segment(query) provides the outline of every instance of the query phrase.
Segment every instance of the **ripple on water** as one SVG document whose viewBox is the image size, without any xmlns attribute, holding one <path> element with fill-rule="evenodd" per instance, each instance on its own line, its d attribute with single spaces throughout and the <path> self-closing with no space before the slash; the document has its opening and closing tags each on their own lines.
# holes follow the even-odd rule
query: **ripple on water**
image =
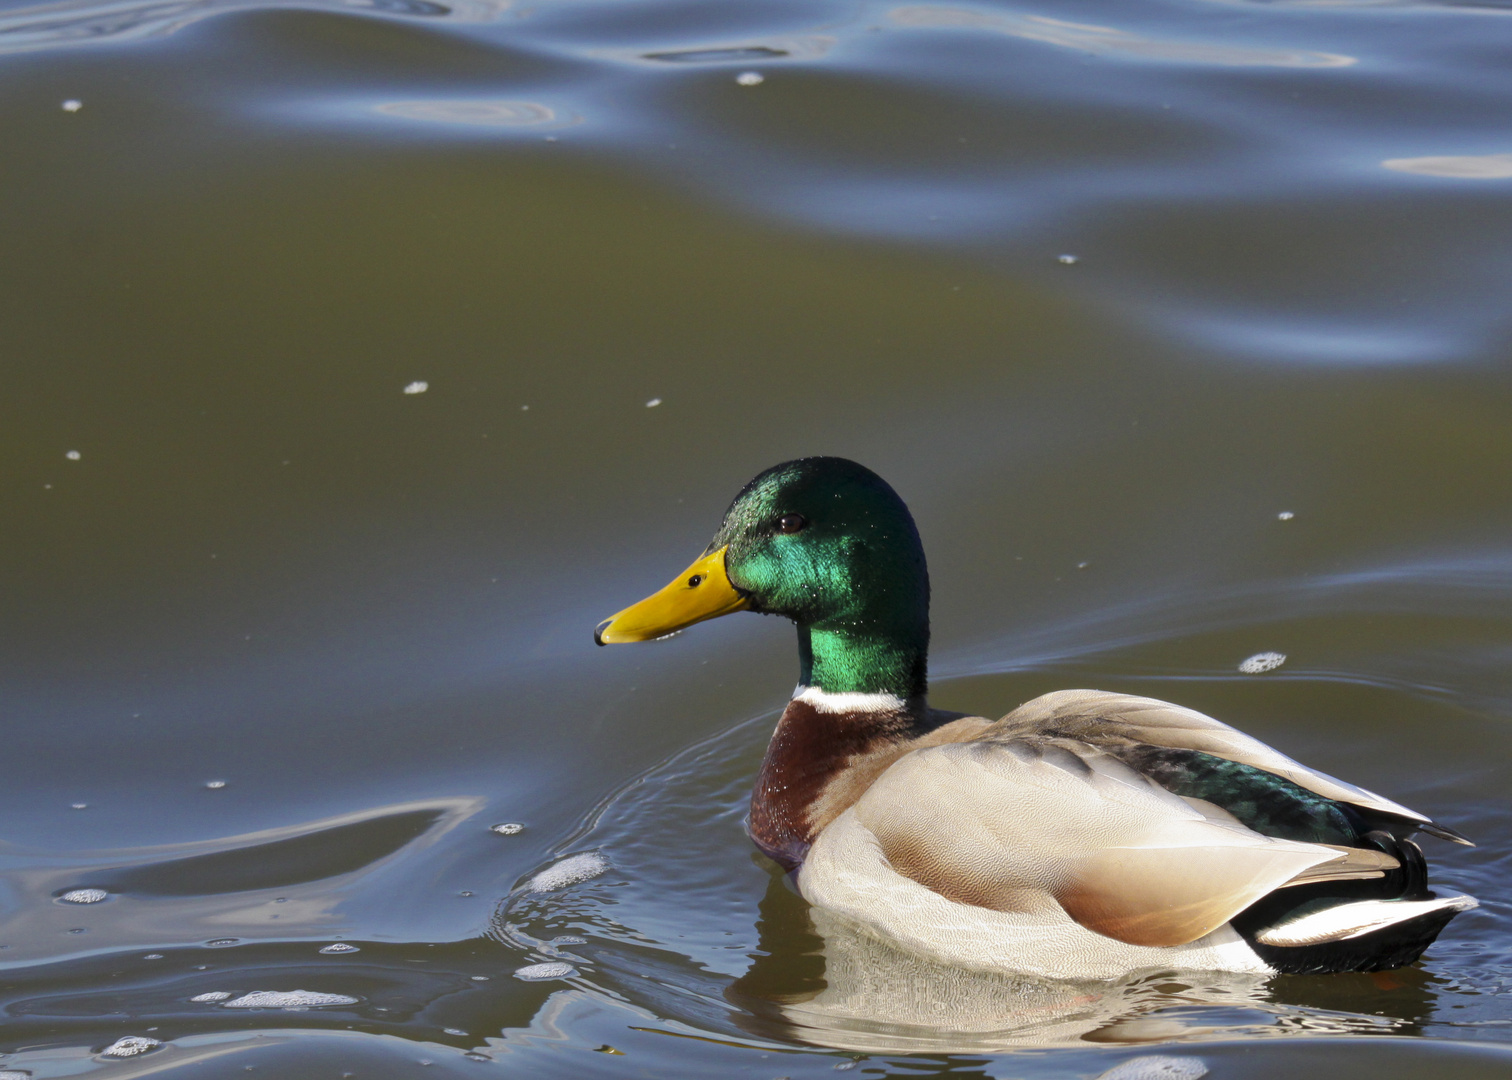
<svg viewBox="0 0 1512 1080">
<path fill-rule="evenodd" d="M 393 102 L 375 105 L 373 111 L 386 117 L 430 123 L 500 127 L 534 127 L 559 121 L 558 113 L 548 106 L 530 101 L 471 99 L 437 99 Z"/>
<path fill-rule="evenodd" d="M 56 0 L 50 3 L 25 4 L 7 9 L 0 16 L 0 54 L 111 43 L 164 35 L 200 19 L 223 13 L 288 6 L 283 0 L 191 0 L 166 6 L 159 0 Z M 349 13 L 364 11 L 379 15 L 476 23 L 494 21 L 514 0 L 447 0 L 446 4 L 427 0 L 310 0 L 297 6 L 323 8 Z"/>
</svg>

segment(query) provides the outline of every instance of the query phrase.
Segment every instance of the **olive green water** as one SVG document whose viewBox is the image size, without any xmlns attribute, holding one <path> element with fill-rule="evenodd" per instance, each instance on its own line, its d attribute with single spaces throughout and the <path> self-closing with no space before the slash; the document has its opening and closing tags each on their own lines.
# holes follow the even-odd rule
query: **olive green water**
<svg viewBox="0 0 1512 1080">
<path fill-rule="evenodd" d="M 801 0 L 63 3 L 0 6 L 0 711 L 7 740 L 0 879 L 0 1069 L 36 1076 L 562 1077 L 1091 1076 L 1153 1054 L 1218 1078 L 1512 1076 L 1512 815 L 1506 797 L 1512 741 L 1512 140 L 1506 128 L 1512 9 L 1501 3 L 1079 1 L 896 5 Z M 1316 766 L 1419 808 L 1480 842 L 1472 851 L 1429 842 L 1436 885 L 1481 897 L 1417 966 L 1394 974 L 1244 982 L 1171 974 L 1114 986 L 1036 986 L 923 968 L 816 921 L 748 845 L 739 821 L 767 732 L 797 673 L 791 628 L 742 614 L 649 646 L 594 649 L 594 623 L 663 583 L 703 548 L 733 492 L 761 467 L 804 453 L 846 454 L 883 473 L 914 509 L 933 567 L 935 704 L 995 715 L 1046 689 L 1084 685 L 1162 695 L 1220 716 Z M 341 996 L 337 1004 L 229 1008 L 242 994 L 296 989 Z M 552 889 L 533 875 L 585 852 L 598 875 Z M 1269 649 L 1288 656 L 1275 672 L 1244 676 L 1239 661 Z M 101 1055 L 123 1035 L 160 1040 L 139 1057 Z M 539 982 L 512 973 L 540 962 L 571 969 Z"/>
</svg>

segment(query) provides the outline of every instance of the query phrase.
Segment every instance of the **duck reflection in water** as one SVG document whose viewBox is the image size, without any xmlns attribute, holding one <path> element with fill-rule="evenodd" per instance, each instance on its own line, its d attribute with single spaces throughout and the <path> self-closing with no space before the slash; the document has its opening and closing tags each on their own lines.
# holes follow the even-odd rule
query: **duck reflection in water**
<svg viewBox="0 0 1512 1080">
<path fill-rule="evenodd" d="M 1420 971 L 1316 977 L 1273 977 L 1246 973 L 1152 971 L 1115 980 L 1066 981 L 967 969 L 930 960 L 893 947 L 848 919 L 805 904 L 782 873 L 775 873 L 760 905 L 759 944 L 749 969 L 724 991 L 736 1025 L 750 1035 L 858 1052 L 988 1053 L 1093 1044 L 1132 1046 L 1270 1036 L 1415 1034 L 1434 1010 L 1430 976 Z M 1363 1000 L 1369 1000 L 1375 1015 L 1349 1011 Z"/>
</svg>

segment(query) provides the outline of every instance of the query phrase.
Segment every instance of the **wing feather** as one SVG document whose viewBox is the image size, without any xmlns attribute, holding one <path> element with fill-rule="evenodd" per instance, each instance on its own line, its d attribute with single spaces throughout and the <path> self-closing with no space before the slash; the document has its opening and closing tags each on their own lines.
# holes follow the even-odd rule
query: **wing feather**
<svg viewBox="0 0 1512 1080">
<path fill-rule="evenodd" d="M 1379 795 L 1299 763 L 1262 742 L 1202 713 L 1153 698 L 1089 690 L 1068 690 L 1051 693 L 1029 701 L 998 721 L 998 726 L 1003 732 L 1034 731 L 1083 739 L 1094 744 L 1107 740 L 1125 740 L 1158 746 L 1199 751 L 1258 768 L 1284 778 L 1319 795 L 1415 822 L 1436 832 L 1447 832 L 1419 813 Z"/>
</svg>

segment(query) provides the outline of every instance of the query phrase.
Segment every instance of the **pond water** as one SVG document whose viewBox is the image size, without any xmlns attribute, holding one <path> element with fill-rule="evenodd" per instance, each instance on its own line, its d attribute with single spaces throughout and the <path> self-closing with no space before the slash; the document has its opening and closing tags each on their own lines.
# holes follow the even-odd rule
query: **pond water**
<svg viewBox="0 0 1512 1080">
<path fill-rule="evenodd" d="M 7 0 L 0 4 L 0 710 L 8 743 L 0 861 L 0 1076 L 707 1077 L 949 1076 L 1023 1078 L 1512 1076 L 1512 371 L 1511 3 L 1393 0 Z M 1049 985 L 929 968 L 814 916 L 742 835 L 743 805 L 769 730 L 797 675 L 792 628 L 743 614 L 648 646 L 595 649 L 593 625 L 663 583 L 703 548 L 737 487 L 766 465 L 814 452 L 860 459 L 891 481 L 915 512 L 934 571 L 934 704 L 995 716 L 1046 690 L 1084 685 L 1168 697 L 1228 720 L 1303 760 L 1426 812 L 1479 842 L 1472 850 L 1429 841 L 1435 883 L 1480 897 L 1416 966 L 1395 973 L 1250 981 L 1161 972 L 1115 984 Z M 1285 663 L 1247 674 L 1240 662 L 1267 651 Z"/>
</svg>

